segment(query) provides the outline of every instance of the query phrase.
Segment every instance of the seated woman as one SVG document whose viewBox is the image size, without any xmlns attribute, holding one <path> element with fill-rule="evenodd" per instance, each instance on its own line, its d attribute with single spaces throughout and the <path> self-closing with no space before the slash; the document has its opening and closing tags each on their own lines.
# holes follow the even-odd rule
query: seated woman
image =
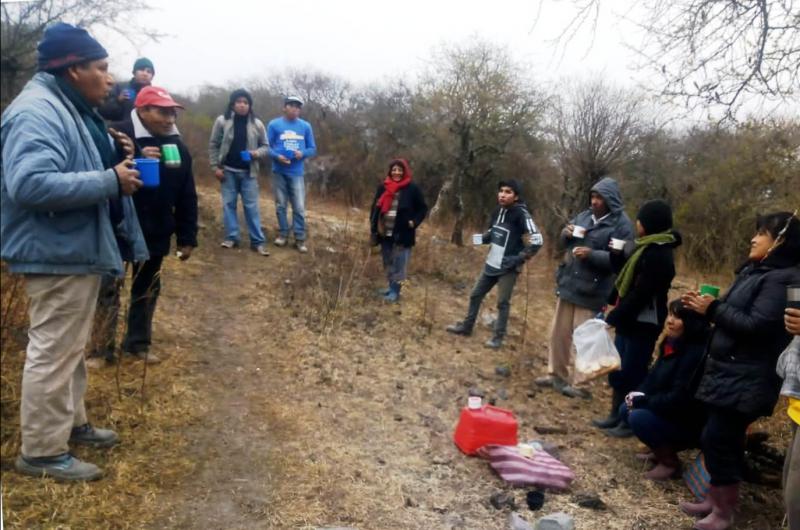
<svg viewBox="0 0 800 530">
<path fill-rule="evenodd" d="M 703 407 L 694 400 L 693 376 L 701 365 L 709 327 L 704 318 L 684 307 L 680 300 L 673 300 L 669 305 L 664 335 L 658 349 L 658 357 L 638 391 L 629 393 L 619 411 L 620 417 L 625 420 L 638 438 L 652 450 L 655 467 L 646 473 L 645 477 L 652 480 L 666 480 L 675 476 L 679 470 L 678 451 L 698 445 L 704 421 Z"/>
<path fill-rule="evenodd" d="M 800 221 L 790 212 L 778 212 L 758 217 L 747 263 L 738 270 L 736 278 L 726 294 L 718 300 L 695 293 L 686 293 L 681 301 L 690 309 L 706 317 L 714 326 L 707 349 L 708 353 L 696 395 L 706 406 L 707 418 L 701 437 L 701 444 L 710 478 L 711 487 L 705 499 L 698 503 L 681 503 L 681 509 L 688 514 L 704 518 L 696 522 L 694 528 L 701 530 L 724 530 L 731 526 L 739 498 L 739 484 L 743 478 L 746 428 L 762 416 L 770 416 L 778 399 L 781 383 L 776 371 L 777 358 L 790 342 L 792 336 L 784 329 L 784 311 L 787 301 L 787 286 L 800 284 Z"/>
</svg>

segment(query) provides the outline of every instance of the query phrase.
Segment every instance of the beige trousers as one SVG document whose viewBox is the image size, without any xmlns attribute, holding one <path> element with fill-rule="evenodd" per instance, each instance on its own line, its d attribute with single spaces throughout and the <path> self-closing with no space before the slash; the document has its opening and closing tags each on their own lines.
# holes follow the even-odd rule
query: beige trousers
<svg viewBox="0 0 800 530">
<path fill-rule="evenodd" d="M 575 351 L 573 345 L 572 336 L 574 329 L 584 322 L 594 317 L 596 313 L 590 309 L 581 307 L 558 298 L 551 329 L 549 349 L 548 370 L 549 374 L 557 376 L 568 382 L 573 382 L 570 378 L 570 369 L 574 367 L 575 357 Z"/>
<path fill-rule="evenodd" d="M 87 418 L 83 400 L 87 385 L 87 373 L 84 361 L 84 352 L 92 324 L 100 282 L 100 275 L 26 275 L 26 290 L 30 299 L 29 314 L 30 318 L 29 339 L 22 381 L 21 410 L 22 455 L 29 457 L 54 456 L 68 451 L 68 442 L 72 427 L 86 424 Z"/>
</svg>

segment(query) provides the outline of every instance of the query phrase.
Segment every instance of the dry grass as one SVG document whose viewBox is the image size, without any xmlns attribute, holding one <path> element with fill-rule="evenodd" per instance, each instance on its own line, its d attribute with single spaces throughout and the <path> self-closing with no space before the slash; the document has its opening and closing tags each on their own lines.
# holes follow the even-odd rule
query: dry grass
<svg viewBox="0 0 800 530">
<path fill-rule="evenodd" d="M 608 394 L 604 381 L 592 382 L 593 402 L 578 401 L 532 388 L 532 379 L 546 371 L 546 338 L 555 303 L 552 291 L 553 265 L 542 252 L 527 268 L 515 291 L 507 346 L 499 352 L 481 347 L 491 331 L 482 324 L 472 338 L 451 337 L 442 328 L 463 316 L 469 290 L 482 265 L 485 249 L 453 248 L 429 224 L 421 227 L 401 305 L 385 305 L 373 292 L 384 283 L 379 256 L 366 246 L 366 212 L 311 201 L 311 254 L 302 258 L 289 249 L 274 250 L 270 258 L 218 250 L 217 190 L 200 189 L 206 230 L 201 231 L 201 253 L 180 267 L 168 260 L 157 322 L 158 348 L 172 352 L 170 361 L 148 372 L 146 401 L 140 401 L 141 364 L 126 362 L 121 369 L 122 397 L 117 396 L 113 367 L 92 374 L 88 402 L 91 417 L 99 424 L 112 424 L 126 442 L 109 453 L 90 451 L 78 453 L 104 465 L 110 477 L 89 485 L 63 485 L 21 477 L 9 471 L 18 446 L 18 387 L 24 341 L 9 341 L 3 327 L 2 487 L 6 522 L 12 528 L 310 528 L 339 525 L 362 529 L 507 528 L 507 513 L 492 509 L 488 496 L 503 489 L 511 492 L 530 521 L 537 516 L 524 508 L 524 490 L 508 488 L 483 461 L 461 455 L 452 443 L 451 434 L 469 387 L 480 387 L 501 406 L 514 410 L 520 423 L 520 439 L 543 439 L 555 443 L 578 477 L 572 491 L 596 491 L 610 507 L 607 513 L 578 508 L 569 494 L 547 493 L 544 513 L 561 510 L 575 515 L 577 529 L 671 529 L 688 527 L 690 520 L 678 512 L 676 503 L 689 495 L 680 482 L 657 486 L 641 479 L 642 464 L 633 458 L 636 442 L 608 439 L 588 425 L 589 419 L 605 413 Z M 746 486 L 740 527 L 767 530 L 780 528 L 781 510 L 779 491 Z M 250 437 L 257 451 L 231 455 L 214 444 L 209 429 L 240 429 L 244 424 L 252 429 L 230 433 L 231 438 Z M 772 418 L 760 422 L 780 448 L 788 442 L 788 423 L 780 407 Z M 541 436 L 533 431 L 535 426 L 566 426 L 568 434 Z M 216 504 L 231 498 L 237 518 L 228 518 Z M 512 368 L 511 378 L 496 377 L 493 369 L 502 363 Z M 236 361 L 212 367 L 206 363 L 225 353 Z M 678 287 L 694 286 L 701 278 L 680 277 Z M 485 313 L 495 312 L 492 293 L 483 304 Z M 226 471 L 227 463 L 247 459 L 235 472 Z M 233 411 L 247 417 L 239 423 L 229 421 Z M 223 337 L 214 337 L 208 330 L 227 328 Z M 271 220 L 271 205 L 263 205 L 264 219 Z M 204 432 L 212 445 L 196 442 Z M 198 511 L 196 497 L 209 506 Z"/>
<path fill-rule="evenodd" d="M 2 487 L 4 521 L 8 528 L 141 528 L 156 515 L 160 492 L 179 483 L 195 465 L 183 454 L 186 441 L 182 431 L 199 416 L 202 407 L 191 377 L 187 377 L 187 350 L 176 347 L 190 332 L 186 329 L 175 329 L 170 323 L 159 327 L 164 348 L 170 348 L 171 360 L 163 369 L 149 370 L 143 387 L 143 363 L 125 359 L 119 369 L 108 367 L 90 373 L 90 383 L 86 398 L 88 415 L 95 424 L 112 428 L 120 434 L 123 443 L 111 450 L 73 449 L 76 455 L 101 466 L 107 475 L 102 481 L 85 484 L 64 484 L 21 476 L 13 471 L 13 462 L 19 451 L 19 394 L 21 374 L 25 356 L 25 325 L 24 290 L 16 285 L 23 283 L 3 270 L 3 308 L 14 295 L 19 299 L 13 309 L 3 314 L 2 369 Z"/>
</svg>

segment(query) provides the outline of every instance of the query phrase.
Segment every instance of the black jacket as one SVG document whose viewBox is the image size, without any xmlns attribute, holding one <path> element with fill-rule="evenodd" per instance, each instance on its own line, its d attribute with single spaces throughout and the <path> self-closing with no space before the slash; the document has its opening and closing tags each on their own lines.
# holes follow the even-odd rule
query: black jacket
<svg viewBox="0 0 800 530">
<path fill-rule="evenodd" d="M 784 327 L 783 317 L 786 301 L 787 286 L 800 283 L 800 268 L 797 264 L 781 268 L 762 264 L 749 264 L 741 269 L 725 297 L 711 303 L 706 316 L 714 325 L 708 348 L 708 356 L 696 398 L 712 405 L 734 409 L 745 414 L 757 416 L 767 416 L 771 414 L 778 398 L 781 382 L 775 371 L 778 357 L 792 339 Z"/>
<path fill-rule="evenodd" d="M 141 187 L 133 196 L 140 224 L 151 256 L 163 256 L 168 254 L 170 250 L 171 235 L 176 234 L 178 247 L 197 247 L 198 214 L 197 197 L 192 168 L 192 158 L 187 148 L 178 135 L 162 137 L 146 136 L 135 138 L 133 122 L 129 121 L 116 124 L 120 131 L 135 139 L 137 159 L 141 156 L 141 148 L 152 146 L 161 147 L 166 144 L 177 144 L 180 153 L 181 165 L 176 168 L 167 167 L 163 161 L 159 164 L 160 186 L 152 188 Z"/>
<path fill-rule="evenodd" d="M 625 297 L 619 299 L 616 287 L 612 291 L 608 301 L 616 307 L 605 317 L 608 323 L 616 328 L 617 332 L 630 336 L 658 336 L 666 320 L 668 292 L 676 272 L 674 262 L 674 249 L 682 243 L 679 232 L 673 232 L 677 242 L 670 244 L 651 244 L 643 252 L 636 265 L 633 284 Z M 627 258 L 621 253 L 611 253 L 611 263 L 615 273 L 619 273 Z"/>
<path fill-rule="evenodd" d="M 638 389 L 646 395 L 634 398 L 634 408 L 641 408 L 650 410 L 662 417 L 700 428 L 704 422 L 704 407 L 694 397 L 696 386 L 695 374 L 701 368 L 705 352 L 705 340 L 687 343 L 679 339 L 672 345 L 674 350 L 671 355 L 663 355 L 668 342 L 662 342 L 658 356 L 644 381 Z"/>
<path fill-rule="evenodd" d="M 113 122 L 126 120 L 133 109 L 136 95 L 144 86 L 137 83 L 132 79 L 128 82 L 115 84 L 106 99 L 103 105 L 98 108 L 98 112 L 105 120 Z M 123 91 L 129 89 L 134 91 L 134 96 L 126 100 L 121 101 L 117 100 Z"/>
<path fill-rule="evenodd" d="M 533 220 L 526 205 L 521 202 L 517 202 L 508 208 L 499 207 L 492 213 L 488 231 L 484 233 L 482 239 L 484 244 L 490 244 L 490 250 L 485 263 L 484 273 L 490 276 L 495 276 L 513 272 L 518 272 L 525 261 L 535 255 L 541 248 L 543 244 L 543 238 Z"/>
<path fill-rule="evenodd" d="M 370 215 L 371 233 L 377 239 L 391 239 L 394 243 L 406 247 L 411 247 L 415 245 L 415 231 L 424 220 L 429 210 L 421 190 L 412 180 L 407 187 L 399 190 L 398 209 L 391 238 L 383 238 L 379 236 L 378 225 L 380 218 L 380 211 L 376 203 L 384 192 L 383 182 L 378 186 L 373 201 Z M 409 220 L 413 222 L 413 228 L 408 226 Z"/>
</svg>

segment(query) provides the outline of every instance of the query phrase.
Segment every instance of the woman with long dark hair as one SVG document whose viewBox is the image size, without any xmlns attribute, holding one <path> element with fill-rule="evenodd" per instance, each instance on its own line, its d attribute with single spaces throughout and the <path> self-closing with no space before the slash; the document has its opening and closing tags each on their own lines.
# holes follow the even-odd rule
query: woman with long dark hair
<svg viewBox="0 0 800 530">
<path fill-rule="evenodd" d="M 714 326 L 707 349 L 707 357 L 696 397 L 706 405 L 708 418 L 701 437 L 701 443 L 710 477 L 711 487 L 705 499 L 697 503 L 681 503 L 682 510 L 691 515 L 704 518 L 694 523 L 697 530 L 723 530 L 731 527 L 739 496 L 739 485 L 743 476 L 746 428 L 760 417 L 770 416 L 778 399 L 781 383 L 776 371 L 777 358 L 790 342 L 791 336 L 784 327 L 784 310 L 786 306 L 788 285 L 800 284 L 800 220 L 789 212 L 778 212 L 758 217 L 747 261 L 739 270 L 733 283 L 724 296 L 717 300 L 710 296 L 691 292 L 684 295 L 681 300 L 688 308 L 706 317 Z"/>
</svg>

